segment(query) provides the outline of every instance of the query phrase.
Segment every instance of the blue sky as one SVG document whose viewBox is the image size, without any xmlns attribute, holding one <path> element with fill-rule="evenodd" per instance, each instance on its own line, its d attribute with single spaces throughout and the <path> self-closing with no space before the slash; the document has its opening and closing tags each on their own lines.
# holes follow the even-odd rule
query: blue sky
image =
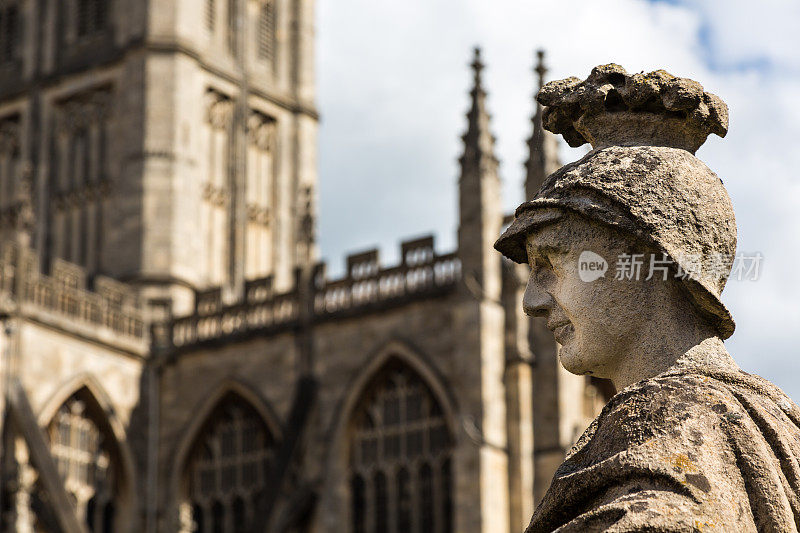
<svg viewBox="0 0 800 533">
<path fill-rule="evenodd" d="M 757 281 L 730 281 L 722 297 L 737 319 L 737 331 L 726 344 L 742 367 L 774 381 L 796 399 L 800 399 L 800 349 L 796 340 L 800 322 L 800 152 L 795 145 L 800 135 L 800 2 L 764 0 L 757 3 L 734 0 L 574 0 L 570 2 L 517 0 L 454 0 L 383 2 L 364 0 L 318 0 L 318 103 L 322 116 L 320 135 L 320 245 L 330 270 L 341 273 L 346 253 L 378 246 L 385 264 L 395 262 L 400 240 L 433 232 L 441 252 L 455 247 L 457 162 L 467 109 L 470 75 L 467 67 L 473 45 L 482 45 L 487 66 L 485 77 L 504 186 L 504 205 L 509 212 L 522 200 L 523 164 L 533 105 L 533 59 L 536 48 L 546 48 L 551 80 L 573 75 L 584 78 L 595 65 L 616 61 L 630 72 L 663 68 L 674 74 L 694 79 L 725 100 L 730 110 L 730 132 L 724 140 L 712 135 L 697 155 L 722 177 L 736 209 L 740 252 L 761 252 L 764 257 L 762 277 Z M 586 150 L 562 146 L 563 163 L 576 159 Z"/>
</svg>

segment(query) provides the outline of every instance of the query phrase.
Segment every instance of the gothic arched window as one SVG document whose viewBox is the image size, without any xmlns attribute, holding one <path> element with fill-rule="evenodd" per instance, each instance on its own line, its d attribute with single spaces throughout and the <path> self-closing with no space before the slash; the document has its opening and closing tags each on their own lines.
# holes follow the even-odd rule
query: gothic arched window
<svg viewBox="0 0 800 533">
<path fill-rule="evenodd" d="M 107 4 L 108 0 L 77 0 L 76 27 L 76 33 L 79 38 L 84 37 L 98 33 L 105 29 L 107 21 L 108 9 Z"/>
<path fill-rule="evenodd" d="M 84 521 L 92 533 L 109 533 L 113 532 L 117 503 L 119 474 L 117 465 L 114 439 L 102 421 L 102 409 L 86 389 L 82 389 L 70 397 L 59 409 L 48 428 L 51 452 L 67 491 L 72 498 L 78 518 Z"/>
<path fill-rule="evenodd" d="M 206 0 L 205 9 L 205 16 L 206 26 L 209 31 L 213 32 L 215 28 L 216 14 L 216 4 L 215 0 Z"/>
<path fill-rule="evenodd" d="M 7 213 L 14 212 L 18 204 L 21 185 L 19 177 L 20 147 L 19 114 L 0 119 L 0 217 Z"/>
<path fill-rule="evenodd" d="M 19 7 L 17 0 L 9 0 L 0 4 L 0 63 L 7 63 L 15 61 L 19 58 L 19 54 L 22 32 L 22 22 Z"/>
<path fill-rule="evenodd" d="M 437 533 L 450 533 L 452 529 L 452 490 L 451 467 L 452 441 L 442 409 L 430 389 L 415 372 L 394 359 L 380 371 L 363 393 L 352 419 L 350 453 L 350 485 L 352 529 L 355 533 L 403 533 L 415 531 Z"/>
<path fill-rule="evenodd" d="M 235 57 L 238 52 L 238 37 L 240 33 L 239 28 L 240 23 L 239 18 L 239 5 L 237 0 L 228 0 L 227 7 L 227 17 L 228 29 L 227 33 L 228 43 L 228 49 Z"/>
<path fill-rule="evenodd" d="M 260 518 L 259 512 L 267 490 L 273 457 L 273 438 L 264 421 L 254 408 L 234 394 L 229 394 L 216 407 L 201 430 L 190 452 L 184 474 L 184 506 L 193 524 L 185 524 L 184 529 L 201 533 L 232 533 L 252 530 Z M 181 520 L 188 522 L 188 517 Z"/>
<path fill-rule="evenodd" d="M 261 5 L 259 13 L 257 38 L 258 58 L 271 64 L 274 60 L 275 56 L 276 20 L 275 5 L 275 0 L 265 0 Z"/>
</svg>

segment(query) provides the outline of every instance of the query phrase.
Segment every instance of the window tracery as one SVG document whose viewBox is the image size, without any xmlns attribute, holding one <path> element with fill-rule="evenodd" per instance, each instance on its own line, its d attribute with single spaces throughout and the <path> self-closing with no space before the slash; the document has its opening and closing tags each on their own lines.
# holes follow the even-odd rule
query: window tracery
<svg viewBox="0 0 800 533">
<path fill-rule="evenodd" d="M 227 26 L 228 24 L 227 33 L 228 49 L 233 56 L 237 56 L 239 47 L 239 29 L 240 25 L 239 16 L 239 8 L 240 8 L 238 0 L 228 0 L 227 5 Z"/>
<path fill-rule="evenodd" d="M 107 4 L 108 0 L 77 0 L 76 25 L 76 33 L 79 38 L 86 37 L 101 32 L 105 29 L 107 20 Z"/>
<path fill-rule="evenodd" d="M 8 0 L 4 2 L 0 8 L 0 64 L 12 63 L 18 60 L 19 56 L 22 33 L 22 19 L 17 1 L 13 0 Z"/>
<path fill-rule="evenodd" d="M 205 15 L 206 27 L 210 32 L 214 31 L 216 23 L 216 4 L 215 0 L 206 0 L 206 6 Z"/>
<path fill-rule="evenodd" d="M 411 532 L 423 532 L 448 533 L 452 531 L 451 470 L 452 441 L 441 407 L 428 387 L 416 373 L 398 361 L 393 361 L 379 373 L 365 392 L 353 417 L 350 452 L 350 486 L 352 529 L 355 533 L 382 532 L 400 533 Z"/>
<path fill-rule="evenodd" d="M 59 102 L 56 108 L 51 171 L 49 207 L 51 211 L 53 234 L 50 239 L 49 258 L 59 258 L 84 266 L 91 274 L 98 270 L 104 237 L 105 206 L 110 187 L 110 182 L 107 175 L 107 148 L 111 100 L 111 92 L 107 87 L 81 93 Z"/>
<path fill-rule="evenodd" d="M 0 229 L 11 228 L 15 226 L 19 212 L 20 191 L 21 187 L 20 178 L 20 139 L 19 116 L 15 115 L 0 120 Z"/>
<path fill-rule="evenodd" d="M 68 399 L 59 409 L 49 426 L 48 431 L 51 452 L 66 489 L 73 501 L 78 519 L 85 522 L 92 533 L 111 533 L 114 529 L 118 476 L 113 449 L 113 439 L 103 429 L 85 396 L 79 392 Z"/>
<path fill-rule="evenodd" d="M 60 20 L 58 26 L 61 43 L 67 47 L 58 51 L 62 60 L 71 60 L 77 54 L 83 53 L 87 46 L 98 46 L 100 41 L 109 36 L 110 0 L 60 0 L 56 3 Z"/>
<path fill-rule="evenodd" d="M 273 461 L 273 438 L 262 419 L 252 407 L 234 395 L 229 395 L 215 409 L 192 448 L 184 474 L 185 500 L 180 509 L 182 531 L 193 531 L 199 533 L 233 533 L 251 530 L 258 521 L 258 510 L 265 495 Z"/>
<path fill-rule="evenodd" d="M 258 58 L 268 63 L 273 63 L 275 59 L 276 41 L 276 8 L 274 0 L 265 0 L 261 5 L 259 11 L 257 39 Z"/>
</svg>

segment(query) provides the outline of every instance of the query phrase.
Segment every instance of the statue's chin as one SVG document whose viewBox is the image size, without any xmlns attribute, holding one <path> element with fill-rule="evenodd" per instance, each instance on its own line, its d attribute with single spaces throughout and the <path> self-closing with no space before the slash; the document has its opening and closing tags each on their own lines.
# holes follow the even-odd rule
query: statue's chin
<svg viewBox="0 0 800 533">
<path fill-rule="evenodd" d="M 575 350 L 574 347 L 568 344 L 561 347 L 559 354 L 560 361 L 563 367 L 572 374 L 581 375 L 587 375 L 599 377 L 606 377 L 602 371 L 603 365 L 601 365 L 599 359 L 594 352 L 590 354 Z"/>
<path fill-rule="evenodd" d="M 590 366 L 580 353 L 575 353 L 569 344 L 562 346 L 559 355 L 562 366 L 571 373 L 578 375 L 584 375 L 592 373 Z"/>
</svg>

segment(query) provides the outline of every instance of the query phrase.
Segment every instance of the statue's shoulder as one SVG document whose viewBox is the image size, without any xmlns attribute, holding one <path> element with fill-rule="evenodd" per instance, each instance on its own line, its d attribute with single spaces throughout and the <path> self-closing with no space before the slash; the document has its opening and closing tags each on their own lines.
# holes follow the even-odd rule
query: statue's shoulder
<svg viewBox="0 0 800 533">
<path fill-rule="evenodd" d="M 680 371 L 663 374 L 637 383 L 622 390 L 613 397 L 604 410 L 602 416 L 606 418 L 611 417 L 638 418 L 644 416 L 652 422 L 659 422 L 660 416 L 669 413 L 678 413 L 693 409 L 702 410 L 713 410 L 713 406 L 720 401 L 726 403 L 735 402 L 735 396 L 727 383 L 707 374 L 694 371 Z"/>
<path fill-rule="evenodd" d="M 627 387 L 614 396 L 604 410 L 604 415 L 628 416 L 646 412 L 652 414 L 654 409 L 665 409 L 669 411 L 683 411 L 690 407 L 697 411 L 725 412 L 723 405 L 741 409 L 754 402 L 763 406 L 774 406 L 792 418 L 800 419 L 800 409 L 782 390 L 764 378 L 738 369 L 721 369 L 696 367 L 669 371 Z"/>
<path fill-rule="evenodd" d="M 727 401 L 740 402 L 743 396 L 759 397 L 779 405 L 783 410 L 790 411 L 798 408 L 785 393 L 771 382 L 757 375 L 747 373 L 739 369 L 719 369 L 704 367 L 691 367 L 674 369 L 654 377 L 639 382 L 624 389 L 612 398 L 608 405 L 609 410 L 620 409 L 628 409 L 643 402 L 658 402 L 693 401 L 713 409 L 713 400 L 721 399 Z"/>
<path fill-rule="evenodd" d="M 621 447 L 638 444 L 653 438 L 684 431 L 713 433 L 744 418 L 772 418 L 800 436 L 800 408 L 774 384 L 760 377 L 738 370 L 722 370 L 699 368 L 670 371 L 627 387 L 614 396 L 597 418 L 587 437 L 619 442 Z"/>
<path fill-rule="evenodd" d="M 641 531 L 643 523 L 658 531 L 690 531 L 698 524 L 717 524 L 721 531 L 792 531 L 796 520 L 792 505 L 800 491 L 796 476 L 788 479 L 780 472 L 794 472 L 800 456 L 800 414 L 796 405 L 780 390 L 768 381 L 736 369 L 682 368 L 636 383 L 614 396 L 558 469 L 547 495 L 537 510 L 528 531 L 552 531 L 564 525 L 564 531 L 596 531 L 610 529 L 617 531 Z M 603 527 L 587 526 L 599 522 Z"/>
<path fill-rule="evenodd" d="M 569 452 L 567 464 L 574 463 L 581 467 L 641 446 L 670 440 L 673 435 L 698 434 L 714 428 L 706 427 L 716 406 L 722 405 L 731 409 L 736 400 L 721 383 L 701 375 L 682 373 L 678 375 L 663 375 L 639 382 L 620 391 L 611 399 Z"/>
</svg>

